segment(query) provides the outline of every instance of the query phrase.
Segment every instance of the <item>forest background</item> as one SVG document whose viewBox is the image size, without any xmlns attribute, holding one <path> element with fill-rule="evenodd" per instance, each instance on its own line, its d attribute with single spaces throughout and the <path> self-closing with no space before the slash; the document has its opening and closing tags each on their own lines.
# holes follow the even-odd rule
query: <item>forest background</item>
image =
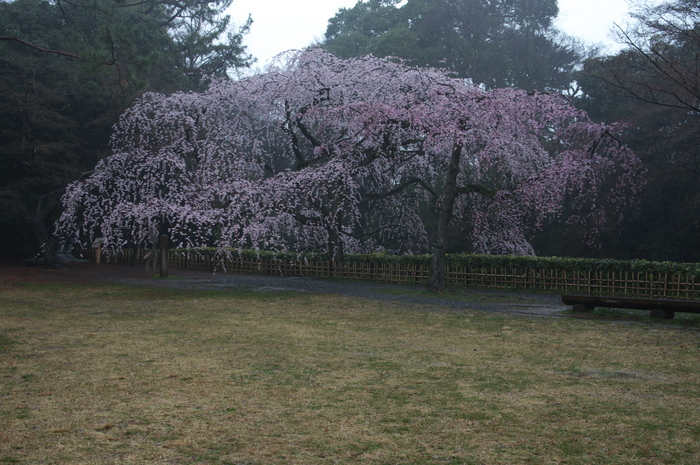
<svg viewBox="0 0 700 465">
<path fill-rule="evenodd" d="M 700 261 L 700 191 L 697 142 L 700 81 L 698 62 L 700 58 L 700 8 L 695 1 L 679 0 L 654 6 L 635 3 L 635 24 L 617 34 L 624 48 L 614 55 L 604 55 L 557 31 L 552 24 L 558 12 L 556 0 L 506 1 L 409 0 L 398 6 L 395 0 L 369 0 L 339 11 L 329 22 L 323 47 L 344 59 L 367 54 L 402 57 L 409 65 L 442 67 L 487 89 L 506 87 L 562 94 L 597 121 L 630 123 L 622 139 L 641 159 L 650 173 L 637 210 L 626 215 L 625 220 L 602 231 L 598 247 L 589 246 L 560 220 L 550 222 L 530 239 L 538 255 L 626 258 L 683 261 Z M 85 176 L 110 152 L 109 137 L 118 118 L 144 91 L 170 93 L 182 90 L 202 90 L 204 74 L 235 79 L 236 73 L 254 63 L 241 43 L 252 19 L 236 18 L 237 26 L 224 13 L 232 1 L 148 0 L 133 2 L 124 0 L 48 1 L 18 0 L 0 2 L 0 239 L 0 255 L 22 257 L 36 256 L 42 244 L 55 245 L 52 226 L 61 211 L 60 198 L 69 183 Z M 466 246 L 455 231 L 450 252 L 465 251 Z"/>
</svg>

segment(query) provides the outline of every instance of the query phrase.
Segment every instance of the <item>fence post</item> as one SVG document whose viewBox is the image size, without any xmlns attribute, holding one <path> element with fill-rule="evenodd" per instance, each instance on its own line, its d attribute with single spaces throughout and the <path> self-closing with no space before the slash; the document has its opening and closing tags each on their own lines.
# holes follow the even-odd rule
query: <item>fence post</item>
<svg viewBox="0 0 700 465">
<path fill-rule="evenodd" d="M 101 251 L 103 242 L 103 238 L 96 238 L 93 243 L 91 247 L 94 251 L 95 263 L 100 265 L 101 261 Z"/>
</svg>

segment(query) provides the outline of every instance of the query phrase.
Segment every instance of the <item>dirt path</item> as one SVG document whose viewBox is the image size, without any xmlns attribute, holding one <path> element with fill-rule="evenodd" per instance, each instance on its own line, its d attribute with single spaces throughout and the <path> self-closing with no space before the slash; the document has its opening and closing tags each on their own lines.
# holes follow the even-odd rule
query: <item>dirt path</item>
<svg viewBox="0 0 700 465">
<path fill-rule="evenodd" d="M 41 267 L 30 267 L 6 263 L 0 266 L 0 283 L 32 282 L 37 283 L 76 283 L 101 282 L 139 286 L 184 289 L 249 289 L 263 292 L 281 290 L 344 295 L 379 300 L 417 304 L 436 311 L 455 310 L 474 310 L 503 312 L 535 316 L 562 316 L 566 308 L 562 303 L 559 295 L 470 289 L 452 290 L 436 296 L 425 293 L 422 287 L 404 286 L 363 282 L 338 281 L 326 279 L 229 274 L 177 269 L 171 269 L 169 279 L 159 279 L 146 275 L 144 268 L 112 264 L 70 263 L 62 270 L 51 270 Z"/>
</svg>

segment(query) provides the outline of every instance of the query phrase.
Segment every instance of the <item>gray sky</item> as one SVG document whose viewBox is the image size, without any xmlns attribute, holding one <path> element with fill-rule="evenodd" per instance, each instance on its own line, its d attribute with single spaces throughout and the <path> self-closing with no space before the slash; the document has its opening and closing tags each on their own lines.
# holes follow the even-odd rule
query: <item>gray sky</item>
<svg viewBox="0 0 700 465">
<path fill-rule="evenodd" d="M 248 46 L 248 52 L 258 58 L 257 66 L 262 65 L 275 55 L 286 50 L 302 48 L 322 39 L 329 19 L 342 7 L 352 7 L 357 0 L 235 0 L 229 12 L 235 23 L 242 24 L 250 13 L 254 21 L 251 30 L 243 42 Z M 569 34 L 591 43 L 608 45 L 614 48 L 614 43 L 609 36 L 609 32 L 614 22 L 620 23 L 626 21 L 628 8 L 627 0 L 559 0 L 560 13 L 556 25 Z"/>
</svg>

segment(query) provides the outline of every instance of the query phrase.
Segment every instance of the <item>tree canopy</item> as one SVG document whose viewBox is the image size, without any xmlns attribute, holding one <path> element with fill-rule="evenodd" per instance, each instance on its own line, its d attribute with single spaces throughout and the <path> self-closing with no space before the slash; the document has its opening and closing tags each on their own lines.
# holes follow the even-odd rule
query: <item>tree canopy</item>
<svg viewBox="0 0 700 465">
<path fill-rule="evenodd" d="M 455 72 L 459 77 L 472 79 L 475 84 L 491 88 L 516 87 L 530 91 L 566 90 L 572 82 L 572 72 L 582 59 L 582 51 L 572 39 L 566 37 L 555 29 L 552 24 L 558 13 L 557 0 L 410 0 L 403 2 L 396 0 L 359 0 L 355 6 L 341 9 L 329 22 L 323 47 L 343 58 L 372 54 L 379 57 L 394 56 L 403 58 L 413 65 L 443 67 Z"/>
</svg>

